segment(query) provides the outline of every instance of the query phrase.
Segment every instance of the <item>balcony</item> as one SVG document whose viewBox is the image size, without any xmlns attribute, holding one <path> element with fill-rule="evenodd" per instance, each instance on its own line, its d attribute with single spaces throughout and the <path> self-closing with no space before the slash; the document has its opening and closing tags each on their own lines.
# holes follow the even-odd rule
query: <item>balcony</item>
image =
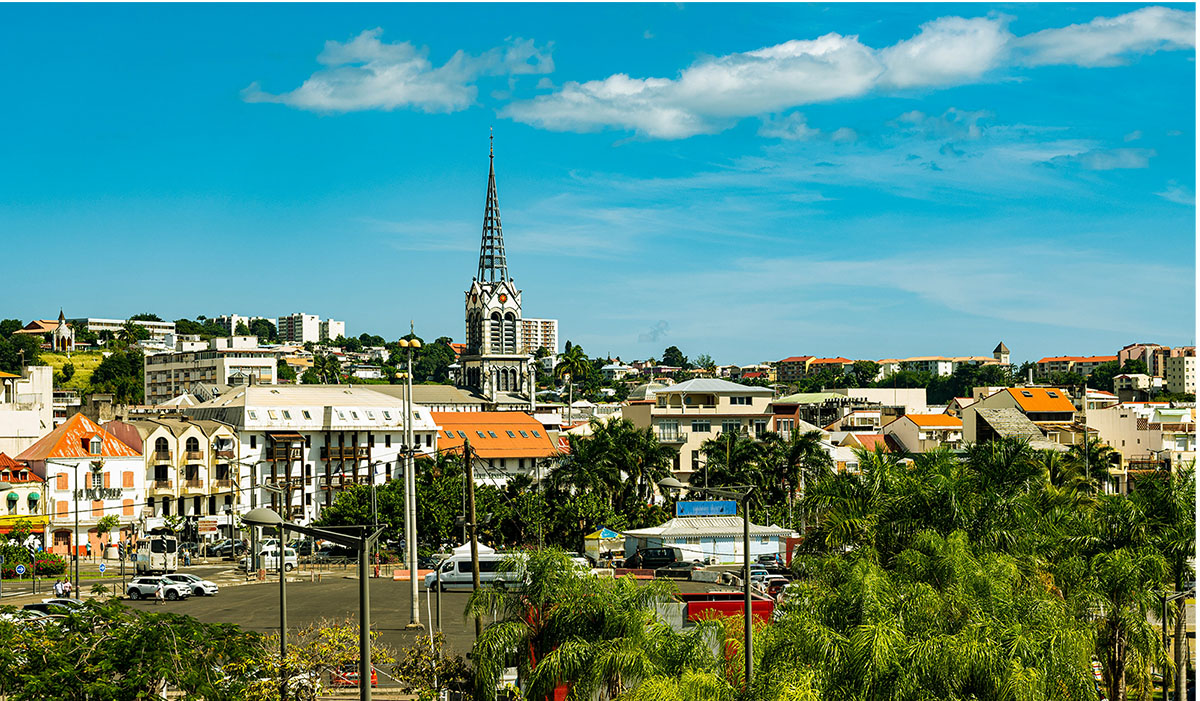
<svg viewBox="0 0 1200 701">
<path fill-rule="evenodd" d="M 186 451 L 184 454 L 185 459 L 189 462 L 196 462 L 203 461 L 204 457 L 203 451 Z"/>
<path fill-rule="evenodd" d="M 229 479 L 215 479 L 215 485 L 216 489 L 221 490 L 228 490 L 233 488 L 233 481 Z"/>
<path fill-rule="evenodd" d="M 686 443 L 688 439 L 688 433 L 680 431 L 660 431 L 657 435 L 659 442 L 665 444 L 672 444 L 674 445 Z"/>
<path fill-rule="evenodd" d="M 359 446 L 355 447 L 325 447 L 321 449 L 321 459 L 328 460 L 345 460 L 364 459 L 369 457 L 369 448 L 366 446 Z"/>
<path fill-rule="evenodd" d="M 171 450 L 157 450 L 153 452 L 153 458 L 156 463 L 171 462 Z"/>
<path fill-rule="evenodd" d="M 173 481 L 169 479 L 154 479 L 148 483 L 148 489 L 151 495 L 166 494 L 173 494 Z"/>
<path fill-rule="evenodd" d="M 216 458 L 228 460 L 235 458 L 235 453 L 233 449 L 227 449 L 225 450 L 215 450 L 214 454 Z"/>
<path fill-rule="evenodd" d="M 181 480 L 181 489 L 184 494 L 205 494 L 204 481 L 200 479 L 188 479 L 186 480 Z"/>
<path fill-rule="evenodd" d="M 271 460 L 298 460 L 302 459 L 302 449 L 298 447 L 293 448 L 276 448 L 267 451 L 267 458 Z"/>
</svg>

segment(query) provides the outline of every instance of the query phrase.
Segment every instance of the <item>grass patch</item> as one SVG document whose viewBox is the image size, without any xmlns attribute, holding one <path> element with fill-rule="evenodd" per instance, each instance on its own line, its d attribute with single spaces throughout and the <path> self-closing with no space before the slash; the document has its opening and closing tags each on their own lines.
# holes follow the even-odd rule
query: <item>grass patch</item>
<svg viewBox="0 0 1200 701">
<path fill-rule="evenodd" d="M 74 352 L 68 360 L 65 353 L 43 352 L 40 356 L 41 361 L 53 367 L 56 374 L 61 372 L 63 366 L 69 362 L 75 366 L 75 375 L 62 387 L 66 389 L 74 389 L 86 391 L 90 385 L 90 379 L 94 371 L 102 361 L 104 357 L 102 351 L 88 351 L 86 352 Z"/>
</svg>

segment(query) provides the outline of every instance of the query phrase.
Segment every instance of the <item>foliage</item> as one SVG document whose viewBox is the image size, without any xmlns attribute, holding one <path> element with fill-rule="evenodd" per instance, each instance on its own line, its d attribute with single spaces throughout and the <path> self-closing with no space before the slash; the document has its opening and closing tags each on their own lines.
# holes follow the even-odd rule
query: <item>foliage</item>
<svg viewBox="0 0 1200 701">
<path fill-rule="evenodd" d="M 195 320 L 185 319 L 175 319 L 176 333 L 180 335 L 195 335 L 200 336 L 202 340 L 206 340 L 216 337 L 223 337 L 228 335 L 226 331 L 213 320 L 205 318 L 201 316 Z"/>
<path fill-rule="evenodd" d="M 21 334 L 14 334 L 6 338 L 0 338 L 0 372 L 7 372 L 20 375 L 24 366 L 35 365 L 40 365 L 41 338 L 35 335 Z"/>
<path fill-rule="evenodd" d="M 259 343 L 265 344 L 270 343 L 275 343 L 279 340 L 276 326 L 268 320 L 263 318 L 252 320 L 249 324 L 249 332 L 258 338 Z"/>
<path fill-rule="evenodd" d="M 247 679 L 222 673 L 222 667 L 264 657 L 261 637 L 226 624 L 204 624 L 182 615 L 134 612 L 115 602 L 87 601 L 82 610 L 56 622 L 35 626 L 0 616 L 0 637 L 6 641 L 0 652 L 0 694 L 14 701 L 50 699 L 104 701 L 159 697 L 163 687 L 186 689 L 189 698 L 228 700 L 246 698 Z"/>
<path fill-rule="evenodd" d="M 293 382 L 297 379 L 297 375 L 294 369 L 281 357 L 277 362 L 277 377 L 280 382 Z"/>
<path fill-rule="evenodd" d="M 400 651 L 393 673 L 404 692 L 416 695 L 419 701 L 434 701 L 442 691 L 469 691 L 473 685 L 471 670 L 461 656 L 450 656 L 446 654 L 444 633 L 436 632 L 431 642 L 426 638 L 419 637 L 412 645 Z"/>
<path fill-rule="evenodd" d="M 92 374 L 104 359 L 103 353 L 99 351 L 76 351 L 71 353 L 69 359 L 66 353 L 50 352 L 44 352 L 40 354 L 39 359 L 42 364 L 49 365 L 55 369 L 55 385 L 60 388 L 75 389 L 87 392 L 89 388 Z M 64 378 L 65 369 L 68 364 L 73 366 L 74 370 L 69 378 Z"/>
<path fill-rule="evenodd" d="M 679 367 L 686 370 L 692 367 L 687 357 L 683 354 L 681 350 L 675 346 L 670 346 L 664 350 L 661 365 Z"/>
<path fill-rule="evenodd" d="M 321 378 L 314 369 L 308 367 L 300 377 L 300 382 L 303 384 L 321 384 Z"/>
<path fill-rule="evenodd" d="M 143 355 L 140 350 L 131 347 L 114 351 L 97 366 L 90 378 L 89 394 L 100 393 L 109 393 L 114 395 L 114 404 L 142 404 L 144 391 L 143 380 L 144 374 Z"/>
<path fill-rule="evenodd" d="M 0 339 L 7 339 L 11 337 L 15 331 L 21 330 L 24 326 L 23 322 L 19 319 L 4 319 L 0 321 Z"/>
<path fill-rule="evenodd" d="M 244 321 L 239 321 L 236 326 L 234 330 L 234 335 L 241 336 L 246 336 L 251 335 L 250 329 Z"/>
<path fill-rule="evenodd" d="M 153 313 L 145 312 L 133 315 L 129 317 L 129 321 L 139 321 L 162 322 L 162 318 Z"/>
</svg>

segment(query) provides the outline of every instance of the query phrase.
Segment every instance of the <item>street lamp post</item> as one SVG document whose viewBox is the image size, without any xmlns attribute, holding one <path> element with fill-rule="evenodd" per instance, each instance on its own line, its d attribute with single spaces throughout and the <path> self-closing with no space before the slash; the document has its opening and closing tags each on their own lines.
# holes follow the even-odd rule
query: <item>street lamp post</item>
<svg viewBox="0 0 1200 701">
<path fill-rule="evenodd" d="M 412 350 L 422 348 L 420 340 L 414 337 L 410 339 L 399 339 L 398 344 L 406 350 L 406 362 L 407 370 L 405 400 L 405 436 L 403 449 L 405 454 L 405 543 L 410 583 L 410 599 L 411 607 L 409 628 L 421 627 L 417 575 L 416 506 L 416 492 L 414 463 L 415 449 L 415 432 L 413 424 L 412 369 Z"/>
<path fill-rule="evenodd" d="M 250 505 L 252 510 L 256 508 L 257 484 L 257 469 L 260 464 L 272 462 L 268 460 L 260 460 L 253 463 L 237 460 L 233 461 L 240 466 L 250 466 L 251 470 Z M 250 533 L 250 564 L 256 574 L 259 570 L 261 564 L 257 547 L 257 530 L 251 526 Z M 239 497 L 240 502 L 240 468 L 238 484 L 234 488 Z M 236 553 L 236 547 L 231 544 L 231 552 Z M 231 534 L 232 532 L 232 520 L 231 522 Z"/>
<path fill-rule="evenodd" d="M 360 639 L 359 682 L 361 701 L 371 701 L 371 659 L 368 551 L 379 536 L 379 531 L 366 535 L 354 536 L 328 530 L 291 524 L 285 521 L 275 512 L 266 508 L 258 508 L 252 510 L 243 516 L 243 522 L 255 526 L 278 527 L 282 531 L 287 530 L 334 542 L 344 546 L 356 548 L 359 554 Z"/>
<path fill-rule="evenodd" d="M 74 577 L 73 592 L 78 592 L 80 585 L 78 551 L 79 529 L 79 495 L 81 490 L 78 477 L 78 460 L 71 464 L 54 461 L 48 459 L 43 462 L 64 467 L 72 467 L 74 471 L 73 489 L 74 530 L 72 540 L 73 579 Z"/>
<path fill-rule="evenodd" d="M 734 485 L 726 489 L 685 485 L 672 476 L 658 482 L 659 487 L 668 490 L 690 490 L 734 499 L 741 503 L 743 515 L 743 553 L 744 565 L 743 582 L 744 604 L 744 649 L 746 690 L 750 688 L 753 676 L 752 610 L 750 573 L 751 569 L 750 548 L 750 538 L 748 500 L 754 488 L 752 485 Z"/>
</svg>

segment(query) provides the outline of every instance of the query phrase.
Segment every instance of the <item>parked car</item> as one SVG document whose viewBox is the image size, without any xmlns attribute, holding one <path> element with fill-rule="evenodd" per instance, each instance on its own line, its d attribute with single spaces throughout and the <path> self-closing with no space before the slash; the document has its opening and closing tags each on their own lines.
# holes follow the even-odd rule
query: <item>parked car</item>
<svg viewBox="0 0 1200 701">
<path fill-rule="evenodd" d="M 352 548 L 336 545 L 325 545 L 312 554 L 312 559 L 317 562 L 338 561 L 348 559 L 353 559 L 357 557 L 357 551 Z"/>
<path fill-rule="evenodd" d="M 768 553 L 766 554 L 760 554 L 757 559 L 757 564 L 765 566 L 781 564 L 782 560 L 779 554 L 775 553 Z"/>
<path fill-rule="evenodd" d="M 173 582 L 187 585 L 191 587 L 193 595 L 198 596 L 209 596 L 216 595 L 218 591 L 218 586 L 209 580 L 205 580 L 193 574 L 179 573 L 164 575 L 165 578 Z"/>
<path fill-rule="evenodd" d="M 127 593 L 129 598 L 135 600 L 143 598 L 154 598 L 160 581 L 163 585 L 165 599 L 173 601 L 191 596 L 193 590 L 187 585 L 170 581 L 164 576 L 137 576 L 128 584 Z"/>
<path fill-rule="evenodd" d="M 704 569 L 703 565 L 695 562 L 687 561 L 676 561 L 655 570 L 655 578 L 661 578 L 682 579 L 686 580 L 690 578 L 693 571 Z"/>
<path fill-rule="evenodd" d="M 51 598 L 44 599 L 39 603 L 33 603 L 22 606 L 22 610 L 47 615 L 67 615 L 83 608 L 83 602 L 77 599 L 71 598 Z"/>
<path fill-rule="evenodd" d="M 217 557 L 231 558 L 245 553 L 247 547 L 239 540 L 233 540 L 225 539 L 209 547 L 208 552 L 210 556 Z"/>
<path fill-rule="evenodd" d="M 341 666 L 341 667 L 330 672 L 330 687 L 358 687 L 360 674 L 358 665 L 350 664 Z M 378 687 L 377 669 L 373 665 L 371 668 L 371 678 L 370 682 L 372 687 Z"/>
<path fill-rule="evenodd" d="M 259 556 L 261 567 L 267 570 L 278 570 L 280 565 L 279 558 L 279 553 L 277 548 L 265 548 L 260 551 Z M 299 561 L 295 550 L 291 548 L 285 548 L 283 566 L 285 571 L 291 571 L 297 567 Z M 250 559 L 252 559 L 248 556 L 241 559 L 239 564 L 239 568 L 247 570 L 251 568 Z"/>
<path fill-rule="evenodd" d="M 789 580 L 785 577 L 773 575 L 766 580 L 767 594 L 772 597 L 777 597 L 780 592 L 789 584 Z"/>
<path fill-rule="evenodd" d="M 654 570 L 674 562 L 684 560 L 681 549 L 675 547 L 661 547 L 657 548 L 646 548 L 638 550 L 624 561 L 624 567 L 631 569 L 650 569 Z"/>
<path fill-rule="evenodd" d="M 310 538 L 304 538 L 289 542 L 287 547 L 294 549 L 300 557 L 308 557 L 314 554 L 316 549 L 314 541 Z"/>
</svg>

